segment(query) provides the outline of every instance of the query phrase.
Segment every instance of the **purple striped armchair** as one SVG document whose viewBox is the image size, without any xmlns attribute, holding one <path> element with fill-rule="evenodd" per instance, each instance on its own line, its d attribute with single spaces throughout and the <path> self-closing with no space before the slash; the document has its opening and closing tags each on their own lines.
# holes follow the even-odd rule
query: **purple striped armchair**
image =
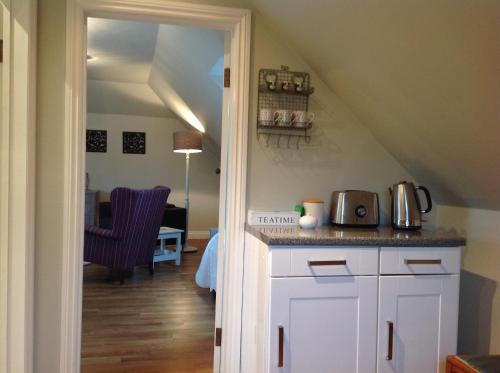
<svg viewBox="0 0 500 373">
<path fill-rule="evenodd" d="M 85 225 L 84 250 L 84 260 L 90 262 L 104 265 L 119 271 L 121 275 L 120 282 L 123 283 L 123 272 L 137 265 L 148 265 L 152 266 L 154 252 L 167 198 L 170 192 L 170 188 L 166 187 L 149 190 L 136 190 L 120 187 L 113 190 L 111 194 L 112 228 L 105 229 L 90 225 Z"/>
</svg>

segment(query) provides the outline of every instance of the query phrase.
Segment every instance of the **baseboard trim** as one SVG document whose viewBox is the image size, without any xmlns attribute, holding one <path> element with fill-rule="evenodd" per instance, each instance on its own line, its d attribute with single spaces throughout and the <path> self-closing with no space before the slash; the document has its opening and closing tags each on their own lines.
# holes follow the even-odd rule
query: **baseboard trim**
<svg viewBox="0 0 500 373">
<path fill-rule="evenodd" d="M 208 230 L 204 231 L 206 230 L 192 231 L 191 229 L 188 233 L 188 239 L 209 239 L 210 237 L 210 233 Z"/>
</svg>

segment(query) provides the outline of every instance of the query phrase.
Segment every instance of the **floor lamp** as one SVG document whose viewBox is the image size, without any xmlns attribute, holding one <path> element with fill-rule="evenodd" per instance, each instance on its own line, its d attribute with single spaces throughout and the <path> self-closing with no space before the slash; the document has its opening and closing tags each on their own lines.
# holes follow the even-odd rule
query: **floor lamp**
<svg viewBox="0 0 500 373">
<path fill-rule="evenodd" d="M 196 252 L 198 248 L 187 245 L 187 241 L 189 214 L 189 174 L 190 154 L 202 152 L 202 140 L 201 133 L 186 131 L 181 132 L 174 132 L 173 137 L 173 151 L 177 153 L 184 153 L 186 157 L 185 191 L 186 224 L 186 228 L 185 235 L 186 239 L 183 251 L 186 252 Z"/>
</svg>

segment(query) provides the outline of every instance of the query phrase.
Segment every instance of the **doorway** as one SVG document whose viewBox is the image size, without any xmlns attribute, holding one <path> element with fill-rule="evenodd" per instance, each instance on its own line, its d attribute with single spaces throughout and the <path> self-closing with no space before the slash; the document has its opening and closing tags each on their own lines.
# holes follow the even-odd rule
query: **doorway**
<svg viewBox="0 0 500 373">
<path fill-rule="evenodd" d="M 97 3 L 89 0 L 68 1 L 66 86 L 67 149 L 64 182 L 66 193 L 65 210 L 67 214 L 63 228 L 66 248 L 63 259 L 63 284 L 61 372 L 75 372 L 79 370 L 80 355 L 79 342 L 81 334 L 81 306 L 83 222 L 84 218 L 83 197 L 85 184 L 84 177 L 84 123 L 86 105 L 84 97 L 86 52 L 85 43 L 87 17 L 124 19 L 218 29 L 229 31 L 231 35 L 229 43 L 231 78 L 230 87 L 224 91 L 224 104 L 221 140 L 221 175 L 219 228 L 221 245 L 219 249 L 222 254 L 218 256 L 218 268 L 224 268 L 224 275 L 218 270 L 217 296 L 215 327 L 222 327 L 222 345 L 214 348 L 214 371 L 239 371 L 240 357 L 241 312 L 244 238 L 246 166 L 250 60 L 250 12 L 246 10 L 190 4 L 150 1 L 111 0 Z"/>
<path fill-rule="evenodd" d="M 224 59 L 224 40 L 231 36 L 220 30 L 90 17 L 87 21 L 87 76 L 85 214 L 84 260 L 88 261 L 83 269 L 82 334 L 81 372 L 86 373 L 119 370 L 138 370 L 146 372 L 212 371 L 213 366 L 216 289 L 219 200 L 219 177 Z M 153 268 L 133 260 L 135 243 L 144 225 L 152 224 L 148 215 L 133 224 L 128 223 L 125 231 L 133 231 L 134 245 L 129 245 L 125 238 L 115 254 L 129 259 L 125 273 L 118 274 L 118 263 L 108 263 L 99 254 L 100 250 L 114 250 L 113 243 L 99 235 L 97 230 L 108 233 L 121 230 L 116 214 L 120 214 L 123 207 L 118 198 L 110 200 L 110 195 L 121 193 L 121 188 L 150 191 L 156 186 L 164 186 L 171 190 L 156 227 L 156 235 L 164 241 L 155 245 L 140 244 L 140 250 L 149 251 L 155 263 Z M 201 141 L 186 155 L 178 146 L 200 137 Z M 97 242 L 90 250 L 88 241 Z M 189 158 L 189 174 L 186 162 Z"/>
</svg>

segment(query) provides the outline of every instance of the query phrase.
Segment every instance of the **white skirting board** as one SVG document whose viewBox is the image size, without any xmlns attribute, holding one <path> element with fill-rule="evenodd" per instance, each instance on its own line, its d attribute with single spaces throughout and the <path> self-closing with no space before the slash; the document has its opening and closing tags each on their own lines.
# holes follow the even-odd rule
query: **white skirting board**
<svg viewBox="0 0 500 373">
<path fill-rule="evenodd" d="M 208 230 L 204 230 L 194 231 L 190 230 L 188 233 L 188 239 L 209 239 L 210 237 L 210 231 Z"/>
</svg>

